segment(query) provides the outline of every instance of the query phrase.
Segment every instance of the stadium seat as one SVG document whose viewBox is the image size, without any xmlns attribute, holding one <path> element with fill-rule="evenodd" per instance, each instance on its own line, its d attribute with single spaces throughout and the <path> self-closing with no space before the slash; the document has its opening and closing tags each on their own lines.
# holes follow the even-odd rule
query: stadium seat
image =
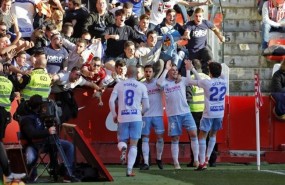
<svg viewBox="0 0 285 185">
<path fill-rule="evenodd" d="M 275 99 L 271 96 L 271 99 L 273 103 L 273 107 L 271 106 L 272 111 L 273 109 L 273 113 L 276 118 L 281 121 L 285 121 L 285 114 L 280 116 L 277 115 L 275 111 L 275 107 L 276 103 Z M 279 69 L 281 65 L 282 64 L 277 63 L 279 64 L 274 64 L 272 72 L 272 77 L 276 71 L 279 70 Z"/>
<path fill-rule="evenodd" d="M 279 38 L 277 39 L 271 39 L 268 44 L 268 47 L 275 45 L 285 45 L 285 38 Z M 283 55 L 278 56 L 274 55 L 270 55 L 266 56 L 267 60 L 272 61 L 276 61 L 280 62 L 284 60 L 285 58 L 285 54 Z"/>
</svg>

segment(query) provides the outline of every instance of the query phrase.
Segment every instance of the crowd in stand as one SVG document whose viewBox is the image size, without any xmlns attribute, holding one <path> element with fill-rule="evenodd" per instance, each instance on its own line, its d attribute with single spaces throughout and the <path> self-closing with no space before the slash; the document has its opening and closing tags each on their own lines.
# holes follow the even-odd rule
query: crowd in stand
<svg viewBox="0 0 285 185">
<path fill-rule="evenodd" d="M 284 55 L 284 46 L 279 44 L 269 46 L 270 39 L 279 39 L 283 36 L 277 36 L 277 38 L 270 38 L 270 32 L 280 32 L 280 35 L 285 33 L 285 1 L 283 0 L 269 0 L 267 1 L 263 0 L 259 0 L 259 12 L 262 16 L 262 22 L 261 39 L 262 37 L 261 48 L 264 55 L 280 55 L 278 56 Z M 276 106 L 274 108 L 274 115 L 279 119 L 284 121 L 285 111 L 285 106 L 284 99 L 285 95 L 284 90 L 285 84 L 284 61 L 279 61 L 283 63 L 281 63 L 280 67 L 273 75 L 271 85 L 271 94 L 273 99 L 276 103 Z"/>
<path fill-rule="evenodd" d="M 112 87 L 117 83 L 126 80 L 127 76 L 135 77 L 140 81 L 149 81 L 153 78 L 165 78 L 166 73 L 161 77 L 163 70 L 175 70 L 183 76 L 178 78 L 178 82 L 182 79 L 184 84 L 181 90 L 185 90 L 186 81 L 184 79 L 189 68 L 189 64 L 182 62 L 186 59 L 198 59 L 203 73 L 209 74 L 209 62 L 213 60 L 211 51 L 207 45 L 208 30 L 212 30 L 221 43 L 226 40 L 214 24 L 204 18 L 204 11 L 200 6 L 210 5 L 212 0 L 206 0 L 202 2 L 192 2 L 185 0 L 114 0 L 110 1 L 104 0 L 95 0 L 94 7 L 89 7 L 90 11 L 82 4 L 81 0 L 70 0 L 62 2 L 58 0 L 43 1 L 39 0 L 22 1 L 2 0 L 0 10 L 0 60 L 4 67 L 4 74 L 12 81 L 15 91 L 20 92 L 22 98 L 29 100 L 33 95 L 37 94 L 46 99 L 51 92 L 55 94 L 55 99 L 63 109 L 62 122 L 76 116 L 78 111 L 72 91 L 77 85 L 90 87 L 94 89 L 94 97 L 99 98 L 99 105 L 103 105 L 101 95 L 106 87 Z M 188 127 L 192 145 L 195 149 L 194 156 L 194 165 L 200 169 L 205 168 L 204 161 L 203 166 L 199 166 L 198 159 L 198 141 L 196 131 Z M 156 158 L 160 168 L 162 169 L 161 154 L 163 147 L 162 135 L 165 130 L 161 130 L 158 134 L 158 148 L 160 152 Z M 178 138 L 173 136 L 173 151 L 175 168 L 180 169 L 178 161 Z M 180 24 L 176 22 L 177 9 L 183 16 L 184 23 Z M 145 130 L 143 140 L 143 149 L 147 149 L 148 134 Z M 185 46 L 177 44 L 180 39 L 188 41 Z M 182 104 L 186 103 L 186 96 L 182 96 Z M 133 73 L 126 75 L 127 67 Z M 177 74 L 173 78 L 169 74 L 170 80 L 177 79 Z M 193 12 L 193 18 L 188 17 L 189 12 Z M 190 110 L 187 104 L 188 109 L 187 114 Z M 149 152 L 143 150 L 145 154 Z M 131 171 L 128 175 L 132 176 Z M 161 83 L 165 80 L 161 79 Z"/>
</svg>

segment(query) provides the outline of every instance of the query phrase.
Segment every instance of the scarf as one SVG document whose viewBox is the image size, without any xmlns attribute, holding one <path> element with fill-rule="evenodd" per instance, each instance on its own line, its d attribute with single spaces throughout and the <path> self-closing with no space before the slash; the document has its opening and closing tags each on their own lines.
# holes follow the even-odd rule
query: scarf
<svg viewBox="0 0 285 185">
<path fill-rule="evenodd" d="M 268 3 L 269 16 L 271 20 L 278 22 L 280 22 L 285 16 L 285 3 L 284 3 L 282 8 L 278 8 L 274 6 L 273 1 L 275 0 L 269 0 Z"/>
</svg>

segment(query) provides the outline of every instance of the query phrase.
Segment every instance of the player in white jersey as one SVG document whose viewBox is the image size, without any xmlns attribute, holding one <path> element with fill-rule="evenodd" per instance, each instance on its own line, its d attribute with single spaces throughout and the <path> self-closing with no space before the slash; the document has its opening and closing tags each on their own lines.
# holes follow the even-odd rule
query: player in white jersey
<svg viewBox="0 0 285 185">
<path fill-rule="evenodd" d="M 208 160 L 213 150 L 214 146 L 216 142 L 216 134 L 218 130 L 222 129 L 222 122 L 224 115 L 224 111 L 225 97 L 227 89 L 226 82 L 223 75 L 221 75 L 222 67 L 220 63 L 214 62 L 209 63 L 209 70 L 211 79 L 201 79 L 196 71 L 193 66 L 191 60 L 186 60 L 185 62 L 187 73 L 191 73 L 189 72 L 190 68 L 198 80 L 192 80 L 189 84 L 198 86 L 204 88 L 205 107 L 202 118 L 200 122 L 199 143 L 199 152 L 200 166 L 195 170 L 203 170 L 207 168 Z M 206 152 L 206 139 L 209 132 L 209 138 L 208 147 Z M 205 160 L 205 153 L 207 158 Z"/>
<path fill-rule="evenodd" d="M 152 127 L 155 129 L 156 137 L 157 135 L 156 148 L 156 162 L 159 168 L 163 170 L 163 166 L 161 158 L 164 146 L 164 142 L 163 137 L 164 133 L 163 112 L 162 96 L 162 92 L 161 88 L 157 86 L 157 80 L 154 76 L 153 66 L 151 65 L 146 65 L 144 68 L 144 76 L 146 80 L 145 80 L 144 84 L 148 90 L 149 102 L 151 102 L 151 104 L 150 109 L 146 112 L 145 113 L 143 117 L 142 140 L 142 150 L 144 162 L 144 165 L 139 169 L 144 170 L 148 170 L 149 168 L 149 139 L 150 131 Z"/>
<path fill-rule="evenodd" d="M 194 120 L 190 112 L 188 104 L 186 98 L 186 87 L 191 80 L 190 71 L 187 78 L 181 76 L 181 81 L 177 82 L 176 81 L 178 77 L 178 70 L 176 65 L 171 63 L 171 61 L 167 61 L 165 70 L 160 77 L 157 82 L 158 85 L 163 88 L 166 102 L 166 111 L 168 118 L 168 135 L 171 136 L 171 151 L 175 169 L 181 169 L 180 165 L 178 161 L 179 151 L 179 137 L 182 133 L 182 126 L 186 129 L 191 138 L 191 146 L 194 156 L 194 165 L 197 166 L 199 165 L 198 158 L 198 147 L 197 128 Z M 166 77 L 167 73 L 168 75 L 167 80 Z"/>
<path fill-rule="evenodd" d="M 126 176 L 136 176 L 133 172 L 133 166 L 135 162 L 137 154 L 137 144 L 138 140 L 141 136 L 142 126 L 142 116 L 149 108 L 149 101 L 146 86 L 136 80 L 137 74 L 137 68 L 134 66 L 128 66 L 127 73 L 128 79 L 120 82 L 116 84 L 112 92 L 109 102 L 110 109 L 115 123 L 118 123 L 118 148 L 122 153 L 121 160 L 125 160 L 125 158 L 127 147 L 127 142 L 130 138 L 130 147 L 128 155 L 127 170 Z M 115 107 L 115 101 L 118 100 L 118 115 Z"/>
</svg>

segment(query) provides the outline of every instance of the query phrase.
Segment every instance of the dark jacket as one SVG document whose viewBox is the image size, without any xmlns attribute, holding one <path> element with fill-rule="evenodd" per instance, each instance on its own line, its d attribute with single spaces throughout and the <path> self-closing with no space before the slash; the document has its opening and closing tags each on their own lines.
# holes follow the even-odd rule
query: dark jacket
<svg viewBox="0 0 285 185">
<path fill-rule="evenodd" d="M 36 113 L 31 112 L 29 115 L 25 116 L 23 116 L 20 122 L 20 129 L 22 138 L 28 142 L 28 145 L 34 145 L 35 143 L 40 141 L 41 142 L 48 138 L 49 134 L 50 135 L 48 130 L 45 127 L 44 122 L 43 124 L 39 117 Z"/>
<path fill-rule="evenodd" d="M 279 70 L 275 72 L 272 78 L 271 85 L 271 91 L 274 92 L 284 92 L 285 94 L 285 72 L 284 72 L 279 69 Z"/>
<path fill-rule="evenodd" d="M 173 28 L 171 29 L 177 30 L 180 34 L 182 36 L 184 34 L 185 30 L 180 24 L 175 22 L 173 25 Z M 166 26 L 165 21 L 166 20 L 165 17 L 161 24 L 159 24 L 153 29 L 158 32 L 158 35 L 162 35 L 161 28 Z"/>
<path fill-rule="evenodd" d="M 107 27 L 115 23 L 115 20 L 113 14 L 108 12 L 102 16 L 98 16 L 100 15 L 96 12 L 92 12 L 87 18 L 83 26 L 83 32 L 86 31 L 88 31 L 91 35 L 93 37 L 100 38 L 104 40 L 105 40 L 103 34 L 106 28 Z"/>
</svg>

